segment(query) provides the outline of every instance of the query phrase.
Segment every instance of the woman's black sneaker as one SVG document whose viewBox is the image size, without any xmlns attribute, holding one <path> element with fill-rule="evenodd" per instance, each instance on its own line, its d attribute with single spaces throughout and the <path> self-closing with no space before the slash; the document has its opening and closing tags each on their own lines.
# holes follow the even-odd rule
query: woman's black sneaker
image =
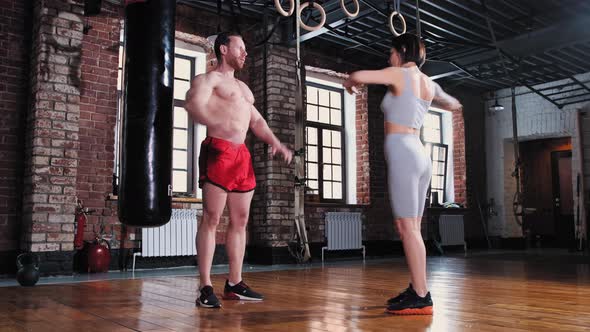
<svg viewBox="0 0 590 332">
<path fill-rule="evenodd" d="M 207 285 L 200 289 L 198 298 L 196 300 L 196 305 L 199 306 L 207 308 L 218 308 L 222 307 L 220 302 L 214 293 L 214 291 L 212 287 Z"/>
<path fill-rule="evenodd" d="M 228 280 L 226 280 L 223 298 L 227 300 L 240 300 L 257 301 L 261 301 L 265 298 L 260 294 L 254 291 L 242 281 L 237 284 L 231 287 Z"/>
<path fill-rule="evenodd" d="M 414 291 L 411 292 L 409 292 L 407 296 L 399 302 L 392 304 L 387 307 L 386 312 L 397 315 L 433 315 L 433 302 L 431 298 L 430 291 L 423 297 L 418 296 Z"/>
<path fill-rule="evenodd" d="M 408 288 L 407 288 L 396 296 L 391 298 L 387 300 L 387 305 L 389 305 L 400 302 L 401 301 L 409 295 L 407 294 L 414 292 L 412 284 L 410 283 Z"/>
</svg>

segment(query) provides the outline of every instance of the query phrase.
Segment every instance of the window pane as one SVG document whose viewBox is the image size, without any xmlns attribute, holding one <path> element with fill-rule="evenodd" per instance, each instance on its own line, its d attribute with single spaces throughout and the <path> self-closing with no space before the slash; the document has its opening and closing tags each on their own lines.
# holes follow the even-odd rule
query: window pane
<svg viewBox="0 0 590 332">
<path fill-rule="evenodd" d="M 314 193 L 318 194 L 317 193 L 318 188 L 319 190 L 319 185 L 318 181 L 310 181 L 312 180 L 308 181 L 307 182 L 308 187 L 314 190 Z"/>
<path fill-rule="evenodd" d="M 440 113 L 429 111 L 425 116 L 425 120 L 422 132 L 422 135 L 425 142 L 442 143 L 441 139 L 441 135 L 442 117 Z"/>
<path fill-rule="evenodd" d="M 119 56 L 118 67 L 122 69 L 123 63 L 124 47 L 122 46 L 120 46 L 119 49 Z M 123 34 L 123 31 L 121 31 L 121 34 Z"/>
<path fill-rule="evenodd" d="M 332 195 L 332 183 L 327 181 L 323 183 L 323 198 L 329 199 L 333 198 Z"/>
<path fill-rule="evenodd" d="M 317 122 L 318 120 L 318 107 L 316 106 L 308 105 L 307 108 L 307 120 Z"/>
<path fill-rule="evenodd" d="M 177 127 L 184 128 L 188 128 L 188 113 L 182 108 L 178 107 L 174 107 L 174 122 L 173 126 L 179 128 Z"/>
<path fill-rule="evenodd" d="M 187 80 L 191 80 L 191 61 L 190 61 L 186 59 L 179 58 L 175 58 L 174 70 L 175 78 L 179 78 Z"/>
<path fill-rule="evenodd" d="M 181 100 L 185 100 L 186 94 L 186 93 L 190 87 L 190 83 L 187 81 L 175 80 L 174 83 L 174 99 Z"/>
<path fill-rule="evenodd" d="M 119 69 L 118 72 L 117 85 L 117 89 L 118 91 L 122 91 L 122 70 Z"/>
<path fill-rule="evenodd" d="M 323 156 L 323 162 L 326 163 L 332 163 L 331 153 L 331 149 L 329 148 L 323 148 L 322 153 L 323 153 L 322 158 Z"/>
<path fill-rule="evenodd" d="M 424 131 L 424 140 L 427 142 L 440 143 L 440 132 L 441 131 L 430 128 L 426 128 L 425 126 Z"/>
<path fill-rule="evenodd" d="M 332 91 L 331 93 L 330 91 L 330 107 L 338 109 L 342 108 L 341 107 L 341 101 L 342 95 L 341 93 Z"/>
<path fill-rule="evenodd" d="M 331 124 L 341 126 L 342 124 L 341 114 L 341 110 L 337 109 L 331 109 L 331 115 L 330 122 Z"/>
<path fill-rule="evenodd" d="M 325 146 L 332 146 L 332 141 L 330 133 L 332 131 L 328 130 L 322 130 L 322 144 Z"/>
<path fill-rule="evenodd" d="M 313 163 L 308 163 L 308 172 L 306 176 L 306 178 L 311 179 L 318 179 L 318 165 Z"/>
<path fill-rule="evenodd" d="M 332 149 L 332 163 L 340 165 L 342 164 L 341 156 L 342 154 L 342 150 L 340 149 Z"/>
<path fill-rule="evenodd" d="M 307 153 L 306 158 L 307 156 L 307 161 L 312 162 L 318 162 L 318 151 L 317 147 L 312 146 L 308 146 L 307 149 Z"/>
<path fill-rule="evenodd" d="M 314 87 L 308 86 L 307 89 L 307 103 L 313 104 L 317 104 L 318 99 L 317 98 L 318 89 Z"/>
<path fill-rule="evenodd" d="M 432 114 L 427 113 L 424 120 L 424 127 L 432 128 L 434 125 L 435 119 L 432 115 Z"/>
<path fill-rule="evenodd" d="M 187 164 L 187 159 L 188 153 L 187 151 L 179 150 L 173 150 L 173 168 L 178 169 L 182 169 L 186 170 L 188 169 Z"/>
<path fill-rule="evenodd" d="M 173 148 L 182 149 L 187 149 L 188 145 L 187 130 L 179 129 L 174 129 L 173 132 Z"/>
<path fill-rule="evenodd" d="M 318 144 L 317 139 L 317 130 L 316 128 L 308 127 L 306 128 L 307 134 L 307 138 L 306 143 L 312 145 L 316 145 Z"/>
<path fill-rule="evenodd" d="M 318 122 L 329 124 L 329 118 L 330 114 L 329 112 L 329 108 L 325 107 L 320 107 L 318 112 L 319 119 L 318 117 Z"/>
<path fill-rule="evenodd" d="M 331 131 L 332 133 L 332 144 L 330 144 L 334 147 L 340 148 L 341 146 L 341 133 L 337 131 Z"/>
<path fill-rule="evenodd" d="M 187 174 L 189 174 L 185 171 L 173 171 L 173 191 L 178 192 L 186 192 L 187 190 Z"/>
<path fill-rule="evenodd" d="M 326 180 L 332 180 L 331 167 L 330 165 L 324 165 L 323 168 L 323 179 Z"/>
<path fill-rule="evenodd" d="M 322 106 L 329 106 L 330 104 L 329 95 L 329 91 L 328 91 L 324 89 L 319 89 L 319 105 Z"/>
<path fill-rule="evenodd" d="M 342 168 L 339 166 L 332 166 L 332 170 L 333 180 L 336 181 L 342 181 Z"/>
<path fill-rule="evenodd" d="M 340 183 L 333 183 L 333 187 L 332 185 L 333 190 L 332 195 L 333 195 L 333 199 L 342 199 L 343 197 L 342 188 L 342 184 Z"/>
</svg>

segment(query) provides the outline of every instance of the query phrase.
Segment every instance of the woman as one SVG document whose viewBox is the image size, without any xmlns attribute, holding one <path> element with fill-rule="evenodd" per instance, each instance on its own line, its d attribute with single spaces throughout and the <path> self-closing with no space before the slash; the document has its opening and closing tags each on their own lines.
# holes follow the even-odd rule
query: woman
<svg viewBox="0 0 590 332">
<path fill-rule="evenodd" d="M 434 82 L 419 70 L 425 60 L 425 46 L 416 35 L 406 33 L 394 39 L 389 60 L 391 66 L 381 70 L 353 72 L 343 85 L 349 93 L 354 93 L 358 84 L 382 84 L 387 86 L 388 90 L 381 104 L 385 121 L 384 126 L 385 138 L 384 147 L 387 164 L 389 195 L 394 217 L 394 224 L 402 242 L 411 277 L 409 287 L 397 296 L 388 300 L 387 312 L 394 314 L 424 314 L 431 315 L 433 311 L 433 304 L 426 282 L 426 252 L 420 229 L 424 205 L 431 176 L 431 162 L 419 138 L 420 129 L 425 115 L 431 105 L 446 110 L 455 110 L 463 107 L 458 101 L 447 94 Z"/>
</svg>

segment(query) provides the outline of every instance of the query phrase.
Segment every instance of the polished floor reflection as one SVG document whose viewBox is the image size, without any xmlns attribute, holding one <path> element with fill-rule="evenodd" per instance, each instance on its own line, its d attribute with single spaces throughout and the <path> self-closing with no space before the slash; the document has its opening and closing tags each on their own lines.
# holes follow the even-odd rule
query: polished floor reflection
<svg viewBox="0 0 590 332">
<path fill-rule="evenodd" d="M 428 257 L 430 286 L 435 304 L 433 316 L 392 316 L 384 313 L 384 300 L 407 286 L 408 272 L 402 259 L 369 261 L 365 264 L 354 262 L 287 270 L 275 270 L 245 273 L 245 281 L 266 296 L 266 301 L 260 303 L 224 301 L 220 310 L 199 308 L 194 306 L 197 284 L 195 276 L 157 276 L 138 279 L 121 279 L 62 284 L 40 285 L 31 288 L 0 287 L 0 331 L 309 331 L 589 331 L 590 317 L 587 313 L 590 306 L 590 261 L 587 256 L 565 255 L 534 255 L 507 253 L 483 254 L 465 257 Z M 224 274 L 212 277 L 217 294 L 223 289 Z"/>
</svg>

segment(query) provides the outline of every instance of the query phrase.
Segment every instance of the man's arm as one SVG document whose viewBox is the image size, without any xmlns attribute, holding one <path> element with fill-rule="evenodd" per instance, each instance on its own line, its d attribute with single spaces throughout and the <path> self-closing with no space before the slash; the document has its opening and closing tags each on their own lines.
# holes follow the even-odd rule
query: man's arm
<svg viewBox="0 0 590 332">
<path fill-rule="evenodd" d="M 213 93 L 213 85 L 210 78 L 205 74 L 201 74 L 194 78 L 191 83 L 191 88 L 187 91 L 185 104 L 185 108 L 193 120 L 206 126 L 210 126 L 212 118 L 208 109 L 207 105 Z"/>
<path fill-rule="evenodd" d="M 462 107 L 461 103 L 455 98 L 446 93 L 440 86 L 440 85 L 433 81 L 435 92 L 434 97 L 432 101 L 432 106 L 443 109 L 449 111 L 457 110 Z"/>
<path fill-rule="evenodd" d="M 292 151 L 282 144 L 279 140 L 273 133 L 266 122 L 254 106 L 252 108 L 249 127 L 255 135 L 257 137 L 264 142 L 272 146 L 271 154 L 273 156 L 277 153 L 281 154 L 286 163 L 289 164 L 292 158 Z"/>
</svg>

